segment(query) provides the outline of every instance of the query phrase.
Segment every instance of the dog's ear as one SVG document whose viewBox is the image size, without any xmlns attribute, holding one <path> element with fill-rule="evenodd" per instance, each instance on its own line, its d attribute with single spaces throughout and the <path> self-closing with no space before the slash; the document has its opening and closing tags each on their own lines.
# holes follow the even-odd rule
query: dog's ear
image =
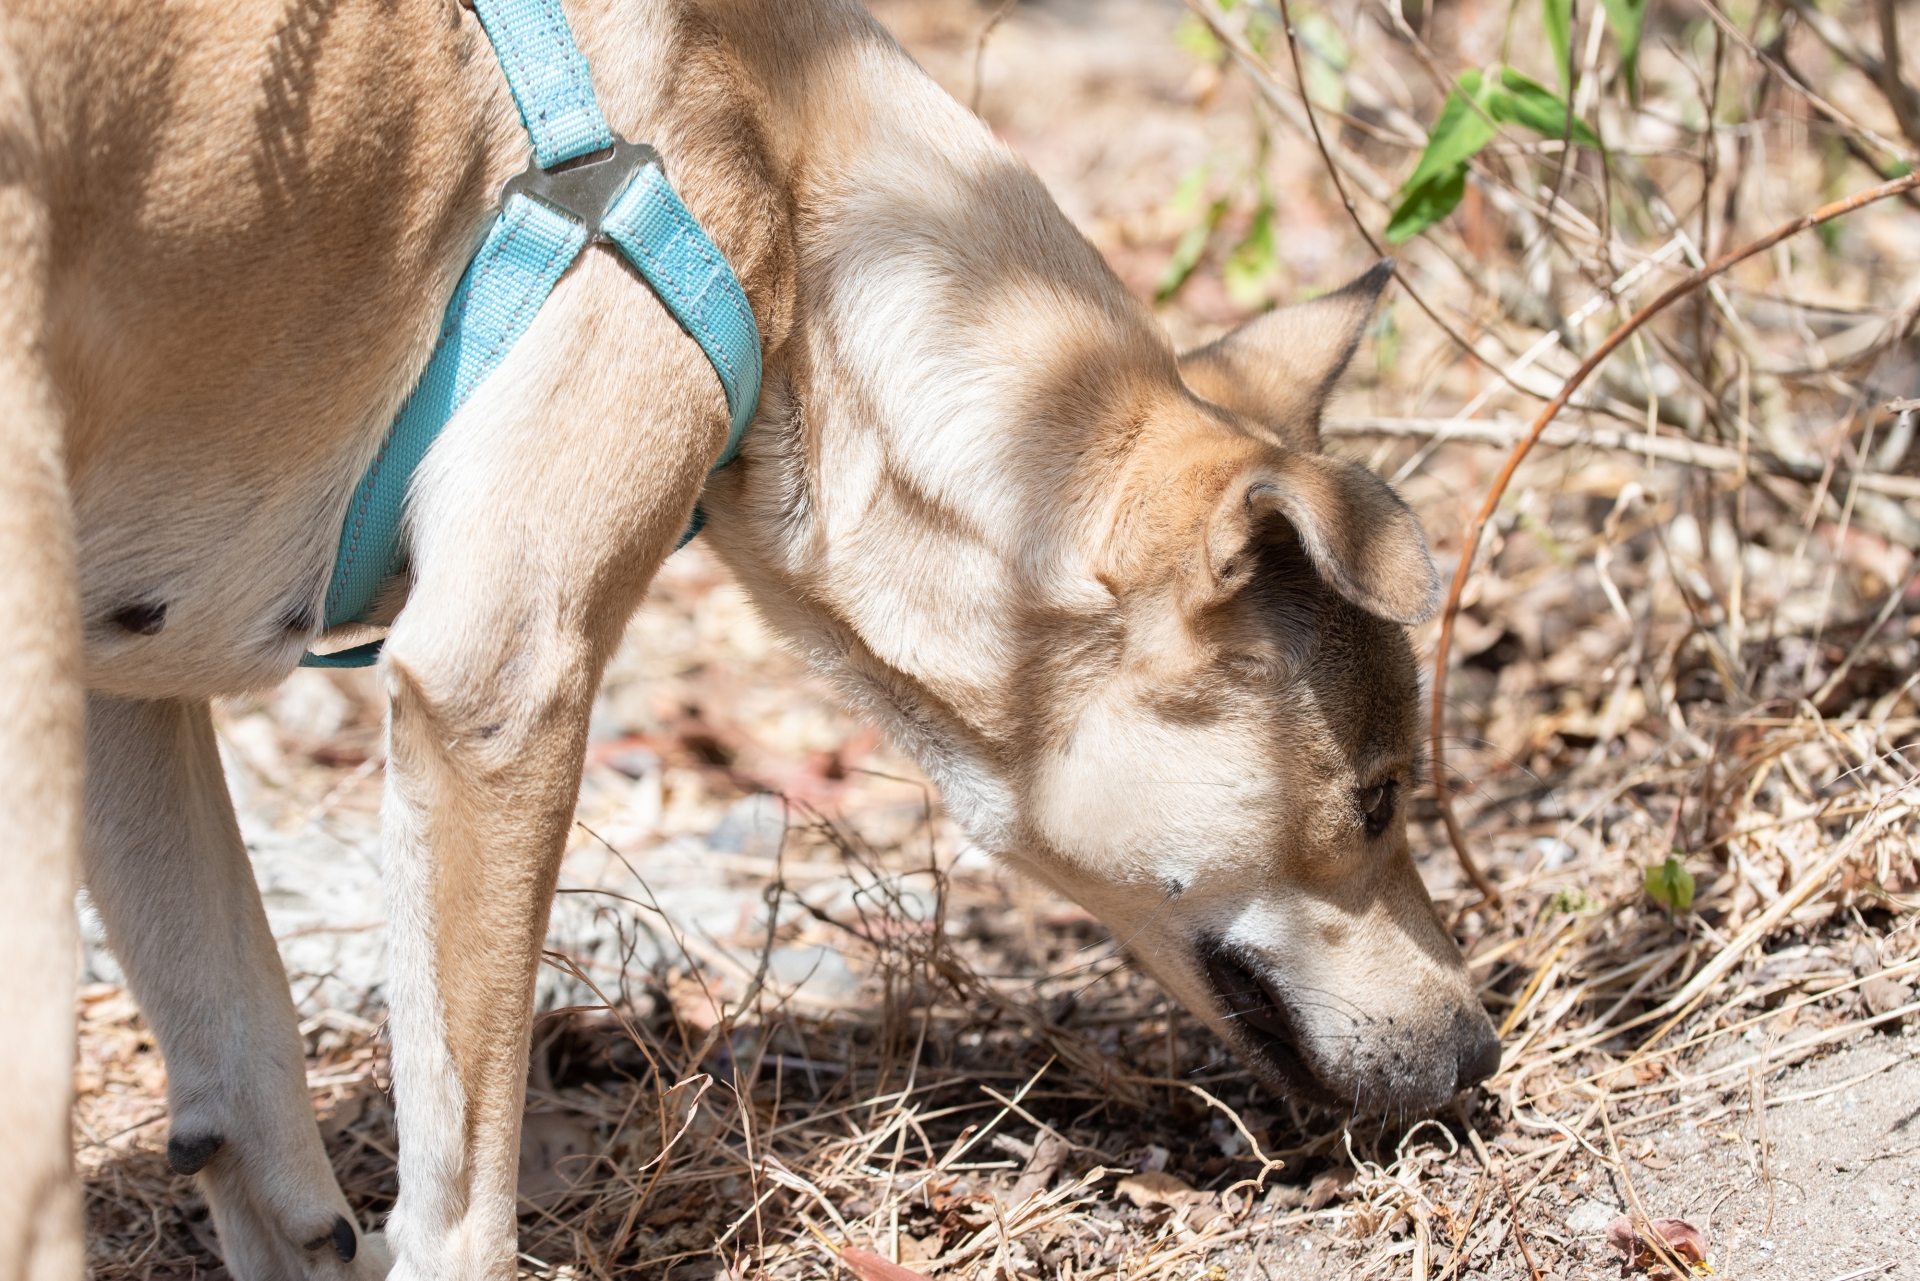
<svg viewBox="0 0 1920 1281">
<path fill-rule="evenodd" d="M 1403 624 L 1416 624 L 1431 616 L 1438 602 L 1439 580 L 1416 516 L 1382 479 L 1356 462 L 1320 454 L 1276 449 L 1232 478 L 1222 493 L 1207 527 L 1207 568 L 1211 576 L 1208 593 L 1218 599 L 1238 591 L 1251 579 L 1263 522 L 1276 514 L 1290 525 L 1319 576 L 1337 593 L 1371 614 Z"/>
<path fill-rule="evenodd" d="M 1198 394 L 1267 428 L 1283 443 L 1298 449 L 1318 449 L 1320 411 L 1352 356 L 1384 286 L 1395 270 L 1390 257 L 1342 288 L 1309 301 L 1273 311 L 1245 323 L 1213 343 L 1182 356 L 1179 367 L 1188 385 Z"/>
</svg>

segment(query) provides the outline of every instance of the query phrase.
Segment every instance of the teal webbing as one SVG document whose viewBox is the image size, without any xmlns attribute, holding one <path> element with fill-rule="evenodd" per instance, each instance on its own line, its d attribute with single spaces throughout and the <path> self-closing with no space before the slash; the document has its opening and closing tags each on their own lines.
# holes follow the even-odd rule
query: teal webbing
<svg viewBox="0 0 1920 1281">
<path fill-rule="evenodd" d="M 476 0 L 473 7 L 495 51 L 533 145 L 536 163 L 542 170 L 613 145 L 613 135 L 597 104 L 589 67 L 576 43 L 557 0 Z"/>
<path fill-rule="evenodd" d="M 728 263 L 682 203 L 657 165 L 644 166 L 607 211 L 600 227 L 704 351 L 723 387 L 731 417 L 729 437 L 715 467 L 732 462 L 757 405 L 761 378 L 761 356 L 757 324 Z"/>
<path fill-rule="evenodd" d="M 657 163 L 641 166 L 590 228 L 579 217 L 527 194 L 512 194 L 466 271 L 444 315 L 439 338 L 425 371 L 356 488 L 345 520 L 325 601 L 325 627 L 361 621 L 386 582 L 405 569 L 404 520 L 412 476 L 443 427 L 521 337 L 566 269 L 597 233 L 614 244 L 708 357 L 724 392 L 731 422 L 727 442 L 716 468 L 732 461 L 758 404 L 762 357 L 757 326 L 740 284 L 721 253 L 671 188 Z M 476 0 L 476 11 L 501 63 L 542 170 L 612 147 L 616 141 L 596 103 L 587 66 L 555 0 Z M 366 666 L 377 660 L 380 644 L 375 642 L 332 654 L 307 654 L 302 665 L 326 667 Z M 685 542 L 704 521 L 698 510 Z"/>
<path fill-rule="evenodd" d="M 413 475 L 439 431 L 522 336 L 560 276 L 587 243 L 584 227 L 525 195 L 511 198 L 467 269 L 445 314 L 436 348 L 420 380 L 357 486 L 344 524 L 324 610 L 329 627 L 360 618 L 372 604 L 383 582 L 403 569 L 402 531 L 406 494 Z"/>
</svg>

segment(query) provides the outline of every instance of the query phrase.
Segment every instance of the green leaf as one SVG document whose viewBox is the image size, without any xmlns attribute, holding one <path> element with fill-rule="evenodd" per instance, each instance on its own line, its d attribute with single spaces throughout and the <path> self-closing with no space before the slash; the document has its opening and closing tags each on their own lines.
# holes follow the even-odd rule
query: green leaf
<svg viewBox="0 0 1920 1281">
<path fill-rule="evenodd" d="M 1479 70 L 1468 70 L 1459 77 L 1456 89 L 1450 92 L 1430 133 L 1427 145 L 1402 191 L 1408 193 L 1439 178 L 1451 178 L 1457 169 L 1463 173 L 1465 163 L 1493 138 L 1495 127 L 1484 107 L 1476 102 L 1484 95 L 1486 86 Z"/>
<path fill-rule="evenodd" d="M 1637 104 L 1639 99 L 1639 87 L 1637 77 L 1637 61 L 1647 0 L 1602 0 L 1608 24 L 1613 33 L 1619 54 L 1622 74 L 1627 84 L 1630 101 Z"/>
<path fill-rule="evenodd" d="M 1216 167 L 1211 157 L 1197 164 L 1179 179 L 1168 202 L 1168 211 L 1178 214 L 1187 214 L 1197 209 L 1207 181 Z"/>
<path fill-rule="evenodd" d="M 1483 94 L 1483 102 L 1488 112 L 1496 121 L 1521 125 L 1547 138 L 1561 139 L 1566 136 L 1569 113 L 1567 101 L 1513 68 L 1503 67 L 1499 71 L 1498 84 Z M 1574 116 L 1572 123 L 1573 138 L 1577 143 L 1596 149 L 1600 147 L 1599 139 L 1583 121 Z"/>
<path fill-rule="evenodd" d="M 1554 57 L 1560 86 L 1563 92 L 1571 92 L 1571 55 L 1572 23 L 1571 0 L 1542 0 L 1543 30 Z"/>
<path fill-rule="evenodd" d="M 1443 106 L 1415 169 L 1404 184 L 1385 234 L 1390 243 L 1400 244 L 1449 214 L 1462 199 L 1468 163 L 1494 136 L 1497 124 L 1516 124 L 1550 138 L 1565 138 L 1568 122 L 1568 101 L 1515 69 L 1502 66 L 1491 79 L 1475 69 L 1462 73 Z M 1572 132 L 1575 143 L 1598 149 L 1601 141 L 1584 122 L 1575 117 Z"/>
<path fill-rule="evenodd" d="M 1411 183 L 1403 189 L 1401 202 L 1395 207 L 1385 231 L 1385 238 L 1394 245 L 1403 243 L 1448 215 L 1458 205 L 1464 194 L 1467 164 L 1463 161 L 1448 172 L 1431 176 L 1417 187 Z"/>
<path fill-rule="evenodd" d="M 1175 44 L 1199 62 L 1206 65 L 1218 67 L 1226 63 L 1227 51 L 1204 22 L 1194 14 L 1188 13 L 1183 15 L 1175 27 L 1173 35 Z"/>
<path fill-rule="evenodd" d="M 1644 885 L 1648 894 L 1671 912 L 1685 912 L 1690 910 L 1694 898 L 1695 882 L 1693 875 L 1687 871 L 1676 856 L 1670 854 L 1663 863 L 1650 866 L 1644 871 Z"/>
<path fill-rule="evenodd" d="M 1229 252 L 1223 268 L 1223 280 L 1230 297 L 1241 306 L 1251 308 L 1265 301 L 1265 287 L 1279 265 L 1277 239 L 1274 233 L 1274 207 L 1270 197 L 1264 194 L 1256 209 L 1247 235 Z"/>
<path fill-rule="evenodd" d="M 1165 300 L 1180 288 L 1197 265 L 1220 221 L 1227 211 L 1228 201 L 1221 199 L 1213 202 L 1208 208 L 1204 217 L 1185 232 L 1177 244 L 1164 269 L 1155 291 L 1155 301 Z"/>
</svg>

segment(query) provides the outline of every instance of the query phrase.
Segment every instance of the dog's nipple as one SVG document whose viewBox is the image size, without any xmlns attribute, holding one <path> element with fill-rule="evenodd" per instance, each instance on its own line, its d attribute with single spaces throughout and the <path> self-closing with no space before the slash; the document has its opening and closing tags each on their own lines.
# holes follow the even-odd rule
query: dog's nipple
<svg viewBox="0 0 1920 1281">
<path fill-rule="evenodd" d="M 109 621 L 130 633 L 143 636 L 151 636 L 160 632 L 165 624 L 168 607 L 165 602 L 138 602 L 124 607 L 109 616 Z"/>
</svg>

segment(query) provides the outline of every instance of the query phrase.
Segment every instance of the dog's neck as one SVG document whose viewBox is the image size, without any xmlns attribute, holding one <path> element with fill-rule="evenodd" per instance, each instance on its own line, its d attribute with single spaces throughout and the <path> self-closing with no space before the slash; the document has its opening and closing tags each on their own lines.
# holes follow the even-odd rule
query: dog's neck
<svg viewBox="0 0 1920 1281">
<path fill-rule="evenodd" d="M 1116 439 L 1139 420 L 1142 400 L 1182 394 L 1172 352 L 1158 328 L 1021 162 L 935 84 L 856 6 L 844 6 L 840 29 L 777 29 L 780 6 L 762 7 L 722 37 L 744 60 L 739 74 L 766 96 L 756 115 L 789 217 L 794 256 L 791 325 L 774 322 L 761 409 L 739 460 L 707 485 L 708 538 L 774 625 L 929 767 L 980 840 L 1015 809 L 1006 793 L 1055 663 L 1064 619 L 1092 616 L 1111 604 L 1093 562 L 1112 517 L 1099 476 L 1125 464 Z"/>
</svg>

